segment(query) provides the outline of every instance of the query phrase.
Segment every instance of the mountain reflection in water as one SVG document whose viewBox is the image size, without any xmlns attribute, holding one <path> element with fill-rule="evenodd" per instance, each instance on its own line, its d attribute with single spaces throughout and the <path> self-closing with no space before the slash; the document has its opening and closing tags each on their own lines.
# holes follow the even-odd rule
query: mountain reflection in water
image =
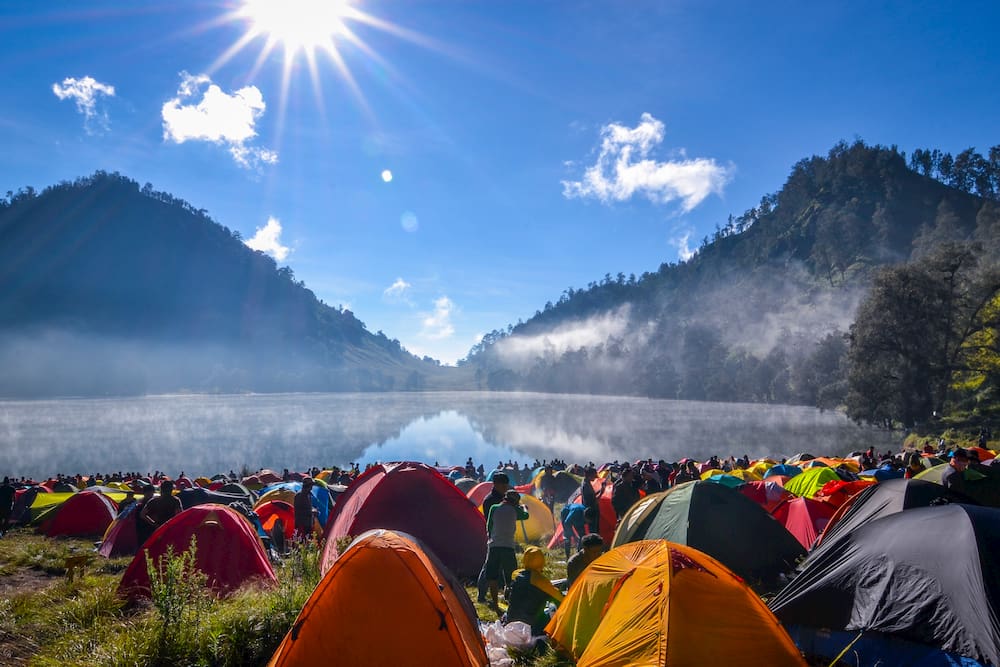
<svg viewBox="0 0 1000 667">
<path fill-rule="evenodd" d="M 804 450 L 817 454 L 839 454 L 873 445 L 881 449 L 898 446 L 898 436 L 857 426 L 838 413 L 802 407 L 520 393 L 447 392 L 432 393 L 189 395 L 110 399 L 78 399 L 0 402 L 0 456 L 6 463 L 2 474 L 47 476 L 56 472 L 85 474 L 115 470 L 163 470 L 168 473 L 209 474 L 243 467 L 297 468 L 411 459 L 460 465 L 469 456 L 489 469 L 499 460 L 557 457 L 578 462 L 647 457 L 675 460 L 687 456 L 705 459 L 711 454 L 790 455 Z"/>
</svg>

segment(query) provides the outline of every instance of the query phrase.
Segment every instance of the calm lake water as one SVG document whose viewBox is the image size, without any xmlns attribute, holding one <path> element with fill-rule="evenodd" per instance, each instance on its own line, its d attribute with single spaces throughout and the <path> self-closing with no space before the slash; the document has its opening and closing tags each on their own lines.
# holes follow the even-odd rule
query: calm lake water
<svg viewBox="0 0 1000 667">
<path fill-rule="evenodd" d="M 489 469 L 502 459 L 530 460 L 556 457 L 578 462 L 647 457 L 675 460 L 687 456 L 703 459 L 712 454 L 787 455 L 808 451 L 816 455 L 844 453 L 874 445 L 881 449 L 898 447 L 900 437 L 856 426 L 840 414 L 801 407 L 517 393 L 445 392 L 441 393 L 216 395 L 155 396 L 138 398 L 0 401 L 0 474 L 46 476 L 60 471 L 67 474 L 130 470 L 209 475 L 243 466 L 300 469 L 360 462 L 406 460 L 460 464 L 469 456 Z"/>
</svg>

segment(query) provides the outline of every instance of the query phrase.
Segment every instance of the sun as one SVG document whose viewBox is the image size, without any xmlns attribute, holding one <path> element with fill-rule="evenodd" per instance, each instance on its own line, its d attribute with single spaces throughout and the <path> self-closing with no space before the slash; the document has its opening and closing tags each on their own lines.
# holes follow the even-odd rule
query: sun
<svg viewBox="0 0 1000 667">
<path fill-rule="evenodd" d="M 320 48 L 330 48 L 338 37 L 344 36 L 349 32 L 345 23 L 356 11 L 349 0 L 246 0 L 238 13 L 251 24 L 249 32 L 255 36 L 260 35 L 283 45 L 287 52 L 307 51 L 312 52 Z"/>
</svg>

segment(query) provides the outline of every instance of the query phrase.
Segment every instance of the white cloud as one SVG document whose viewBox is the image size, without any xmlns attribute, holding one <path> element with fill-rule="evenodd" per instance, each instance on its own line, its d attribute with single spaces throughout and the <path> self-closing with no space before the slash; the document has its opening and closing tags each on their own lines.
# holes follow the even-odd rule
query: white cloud
<svg viewBox="0 0 1000 667">
<path fill-rule="evenodd" d="M 69 77 L 65 78 L 61 83 L 52 83 L 52 92 L 61 100 L 72 99 L 75 103 L 78 112 L 85 116 L 85 128 L 88 133 L 92 133 L 94 123 L 104 130 L 108 129 L 109 123 L 109 118 L 106 110 L 98 109 L 99 96 L 115 97 L 115 89 L 112 85 L 99 82 L 88 75 L 80 79 Z"/>
<path fill-rule="evenodd" d="M 275 164 L 278 160 L 277 152 L 261 147 L 248 144 L 257 136 L 256 123 L 267 107 L 257 86 L 246 86 L 228 95 L 206 75 L 194 76 L 182 71 L 182 80 L 175 97 L 162 106 L 162 116 L 165 140 L 179 144 L 189 141 L 206 141 L 226 146 L 234 160 L 244 168 L 256 167 L 262 164 Z M 202 99 L 194 101 L 200 94 Z"/>
<path fill-rule="evenodd" d="M 406 294 L 412 285 L 400 277 L 399 276 L 394 283 L 383 291 L 383 297 L 389 300 L 406 300 Z"/>
<path fill-rule="evenodd" d="M 250 248 L 270 255 L 279 261 L 283 261 L 288 255 L 290 251 L 289 247 L 281 245 L 280 237 L 282 232 L 282 227 L 279 220 L 273 217 L 269 217 L 265 226 L 257 228 L 254 237 L 244 243 Z"/>
<path fill-rule="evenodd" d="M 696 253 L 690 249 L 689 244 L 691 233 L 692 232 L 688 231 L 681 235 L 673 238 L 668 241 L 670 245 L 676 248 L 678 252 L 678 256 L 681 261 L 685 262 L 691 259 Z"/>
<path fill-rule="evenodd" d="M 596 163 L 585 170 L 582 181 L 562 181 L 564 197 L 596 198 L 605 203 L 627 200 L 640 193 L 653 202 L 663 204 L 679 199 L 685 212 L 693 209 L 712 193 L 720 194 L 731 178 L 733 167 L 720 165 L 712 158 L 687 158 L 682 149 L 678 152 L 681 159 L 659 162 L 648 157 L 650 152 L 664 141 L 664 124 L 648 113 L 643 113 L 639 123 L 634 129 L 615 123 L 604 126 L 601 131 L 602 142 Z"/>
<path fill-rule="evenodd" d="M 455 304 L 446 295 L 434 300 L 434 311 L 423 315 L 421 336 L 434 340 L 438 340 L 451 337 L 455 331 L 451 318 L 456 309 Z"/>
</svg>

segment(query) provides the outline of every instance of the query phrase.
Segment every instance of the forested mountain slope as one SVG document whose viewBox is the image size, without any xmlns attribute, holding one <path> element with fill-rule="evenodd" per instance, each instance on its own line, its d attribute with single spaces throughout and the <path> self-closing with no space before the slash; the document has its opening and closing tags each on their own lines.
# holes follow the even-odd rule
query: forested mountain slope
<svg viewBox="0 0 1000 667">
<path fill-rule="evenodd" d="M 956 158 L 933 151 L 916 151 L 910 165 L 896 149 L 858 143 L 836 145 L 827 156 L 800 160 L 779 193 L 763 197 L 759 206 L 717 227 L 714 237 L 704 239 L 695 256 L 685 263 L 669 263 L 641 276 L 608 275 L 584 289 L 570 289 L 527 321 L 487 335 L 462 363 L 475 369 L 478 382 L 483 388 L 627 394 L 702 400 L 778 402 L 833 406 L 842 404 L 846 396 L 846 334 L 877 267 L 909 260 L 945 241 L 971 239 L 979 232 L 988 235 L 997 213 L 993 199 L 1000 188 L 1000 149 L 991 150 L 989 161 L 970 150 Z"/>
<path fill-rule="evenodd" d="M 50 187 L 40 193 L 25 189 L 0 200 L 0 367 L 0 395 L 19 396 L 128 394 L 171 391 L 281 391 L 417 389 L 448 386 L 455 374 L 408 354 L 397 341 L 372 333 L 349 311 L 323 304 L 287 267 L 279 268 L 271 257 L 247 248 L 240 237 L 183 201 L 116 174 L 99 172 L 90 177 Z"/>
</svg>

